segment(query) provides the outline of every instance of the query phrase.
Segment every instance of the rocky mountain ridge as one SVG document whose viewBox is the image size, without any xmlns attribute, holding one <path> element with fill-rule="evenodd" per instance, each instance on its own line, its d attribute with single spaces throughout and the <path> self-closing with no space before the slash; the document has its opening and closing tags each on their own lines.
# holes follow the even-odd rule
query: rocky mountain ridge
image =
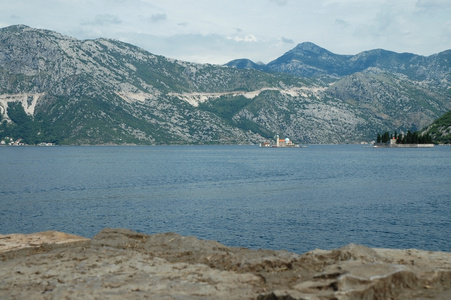
<svg viewBox="0 0 451 300">
<path fill-rule="evenodd" d="M 413 80 L 430 81 L 448 84 L 451 80 L 450 68 L 451 60 L 451 50 L 447 50 L 427 57 L 410 53 L 398 53 L 391 51 L 380 49 L 369 50 L 353 55 L 342 55 L 333 53 L 310 42 L 305 42 L 298 45 L 294 48 L 278 58 L 265 65 L 260 64 L 256 64 L 247 59 L 235 60 L 228 63 L 225 65 L 237 68 L 256 69 L 280 72 L 303 77 L 315 77 L 328 76 L 338 78 L 373 69 L 377 69 L 383 72 L 401 74 Z"/>
<path fill-rule="evenodd" d="M 451 108 L 451 96 L 448 77 L 442 70 L 449 70 L 449 64 L 441 65 L 446 57 L 436 61 L 435 77 L 428 75 L 428 80 L 416 81 L 406 75 L 372 67 L 351 75 L 339 77 L 334 72 L 326 76 L 301 77 L 275 70 L 257 69 L 262 64 L 252 64 L 246 69 L 179 61 L 152 54 L 140 48 L 116 40 L 102 39 L 81 41 L 55 32 L 18 25 L 0 29 L 0 138 L 5 135 L 20 137 L 32 143 L 51 141 L 61 144 L 251 144 L 270 139 L 276 134 L 288 137 L 298 143 L 350 143 L 373 139 L 379 131 L 417 129 L 427 125 Z M 323 57 L 315 66 L 307 68 L 312 72 L 326 61 L 342 61 L 351 58 L 334 55 L 312 44 L 306 44 L 293 50 L 290 57 L 298 57 L 300 51 L 308 51 L 313 62 L 315 53 Z M 289 70 L 286 57 L 279 60 Z"/>
<path fill-rule="evenodd" d="M 232 67 L 249 69 L 253 68 L 270 72 L 279 72 L 302 77 L 318 78 L 331 83 L 327 91 L 328 95 L 362 107 L 366 107 L 383 119 L 391 119 L 395 128 L 408 128 L 410 121 L 414 130 L 424 128 L 435 116 L 439 116 L 449 108 L 449 98 L 451 94 L 451 49 L 427 57 L 409 53 L 398 53 L 381 49 L 370 50 L 353 55 L 343 55 L 335 54 L 310 42 L 300 44 L 280 57 L 264 65 L 256 65 L 252 61 L 244 59 L 231 61 L 227 65 Z M 421 112 L 422 107 L 416 107 L 418 102 L 425 104 L 429 111 L 425 115 L 421 113 L 416 115 L 411 113 L 412 109 Z M 435 100 L 430 99 L 431 95 Z"/>
</svg>

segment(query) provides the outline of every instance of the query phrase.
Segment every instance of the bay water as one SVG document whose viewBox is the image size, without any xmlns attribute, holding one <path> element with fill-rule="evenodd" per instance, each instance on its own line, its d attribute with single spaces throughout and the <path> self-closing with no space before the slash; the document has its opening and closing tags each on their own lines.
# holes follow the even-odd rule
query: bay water
<svg viewBox="0 0 451 300">
<path fill-rule="evenodd" d="M 371 148 L 358 145 L 310 145 L 306 148 L 259 148 L 255 146 L 134 146 L 0 147 L 0 234 L 21 233 L 55 230 L 92 237 L 104 227 L 125 228 L 149 234 L 165 232 L 175 232 L 218 241 L 226 245 L 252 248 L 281 249 L 301 253 L 317 248 L 330 249 L 353 243 L 374 247 L 451 251 L 451 147 L 439 146 L 432 148 Z"/>
</svg>

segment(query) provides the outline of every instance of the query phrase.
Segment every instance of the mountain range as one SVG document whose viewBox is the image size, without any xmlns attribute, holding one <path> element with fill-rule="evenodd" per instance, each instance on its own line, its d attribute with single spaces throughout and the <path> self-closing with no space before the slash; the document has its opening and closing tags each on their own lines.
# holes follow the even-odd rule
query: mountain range
<svg viewBox="0 0 451 300">
<path fill-rule="evenodd" d="M 224 65 L 199 64 L 172 59 L 150 53 L 138 47 L 112 39 L 79 40 L 51 31 L 16 25 L 0 29 L 0 137 L 13 136 L 29 143 L 50 142 L 61 144 L 255 144 L 272 138 L 276 135 L 289 138 L 298 143 L 351 143 L 374 140 L 378 132 L 417 130 L 424 128 L 451 109 L 451 50 L 426 57 L 413 54 L 391 52 L 384 50 L 371 50 L 355 55 L 338 55 L 311 43 L 303 43 L 268 64 L 256 63 L 246 59 L 235 60 Z"/>
<path fill-rule="evenodd" d="M 247 59 L 241 59 L 233 60 L 225 65 L 243 69 L 253 69 L 278 72 L 305 77 L 319 77 L 336 79 L 356 73 L 374 69 L 386 72 L 404 75 L 410 79 L 414 80 L 423 81 L 449 82 L 451 78 L 450 68 L 451 50 L 446 51 L 426 57 L 409 53 L 398 53 L 381 49 L 372 50 L 363 52 L 356 55 L 343 55 L 335 54 L 310 42 L 306 42 L 300 44 L 280 57 L 267 64 L 257 64 Z"/>
</svg>

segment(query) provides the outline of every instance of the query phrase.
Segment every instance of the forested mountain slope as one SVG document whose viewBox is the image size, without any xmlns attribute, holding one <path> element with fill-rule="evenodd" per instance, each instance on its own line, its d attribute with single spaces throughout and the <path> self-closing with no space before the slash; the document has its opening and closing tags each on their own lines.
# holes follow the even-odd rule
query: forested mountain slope
<svg viewBox="0 0 451 300">
<path fill-rule="evenodd" d="M 449 111 L 434 122 L 424 130 L 424 132 L 430 134 L 433 139 L 435 142 L 440 143 L 447 144 L 451 144 L 451 111 Z"/>
</svg>

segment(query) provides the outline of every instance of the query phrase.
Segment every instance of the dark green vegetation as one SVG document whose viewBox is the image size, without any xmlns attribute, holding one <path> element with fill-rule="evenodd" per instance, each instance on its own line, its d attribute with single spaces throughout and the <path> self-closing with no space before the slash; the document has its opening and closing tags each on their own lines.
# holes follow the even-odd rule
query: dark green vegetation
<svg viewBox="0 0 451 300">
<path fill-rule="evenodd" d="M 425 132 L 431 136 L 436 143 L 443 144 L 451 144 L 451 111 L 450 111 L 445 114 L 432 123 L 431 125 L 427 127 L 424 131 Z"/>
<path fill-rule="evenodd" d="M 377 136 L 377 143 L 388 143 L 391 139 L 395 139 L 397 144 L 429 144 L 433 143 L 432 137 L 427 133 L 422 134 L 418 131 L 413 132 L 413 134 L 409 129 L 405 135 L 401 133 L 398 134 L 396 131 L 392 134 L 386 131 L 383 135 L 379 134 Z"/>
<path fill-rule="evenodd" d="M 29 144 L 48 142 L 65 144 L 255 144 L 279 134 L 299 143 L 352 143 L 372 140 L 377 133 L 395 129 L 399 132 L 414 132 L 427 126 L 451 109 L 451 50 L 428 57 L 377 50 L 368 51 L 355 55 L 336 55 L 311 43 L 303 43 L 266 65 L 252 63 L 248 60 L 239 60 L 229 63 L 232 67 L 184 62 L 152 54 L 132 45 L 113 40 L 101 39 L 80 41 L 51 31 L 35 29 L 20 25 L 0 29 L 0 138 L 13 137 Z"/>
<path fill-rule="evenodd" d="M 213 101 L 209 101 L 201 104 L 199 106 L 200 109 L 211 112 L 218 116 L 226 123 L 232 126 L 234 126 L 244 131 L 249 131 L 254 132 L 259 134 L 265 138 L 271 138 L 274 134 L 258 124 L 249 119 L 245 119 L 233 120 L 234 116 L 244 109 L 251 109 L 255 101 L 254 99 L 250 99 L 243 96 L 234 97 L 232 96 L 221 96 L 220 98 Z"/>
<path fill-rule="evenodd" d="M 52 127 L 47 126 L 44 120 L 35 120 L 33 117 L 26 114 L 21 104 L 17 102 L 10 102 L 8 105 L 8 115 L 12 122 L 8 124 L 6 120 L 1 121 L 0 130 L 0 139 L 5 139 L 5 137 L 16 138 L 16 139 L 20 138 L 22 143 L 29 144 L 37 144 L 43 142 L 57 143 L 58 141 L 55 137 Z"/>
</svg>

